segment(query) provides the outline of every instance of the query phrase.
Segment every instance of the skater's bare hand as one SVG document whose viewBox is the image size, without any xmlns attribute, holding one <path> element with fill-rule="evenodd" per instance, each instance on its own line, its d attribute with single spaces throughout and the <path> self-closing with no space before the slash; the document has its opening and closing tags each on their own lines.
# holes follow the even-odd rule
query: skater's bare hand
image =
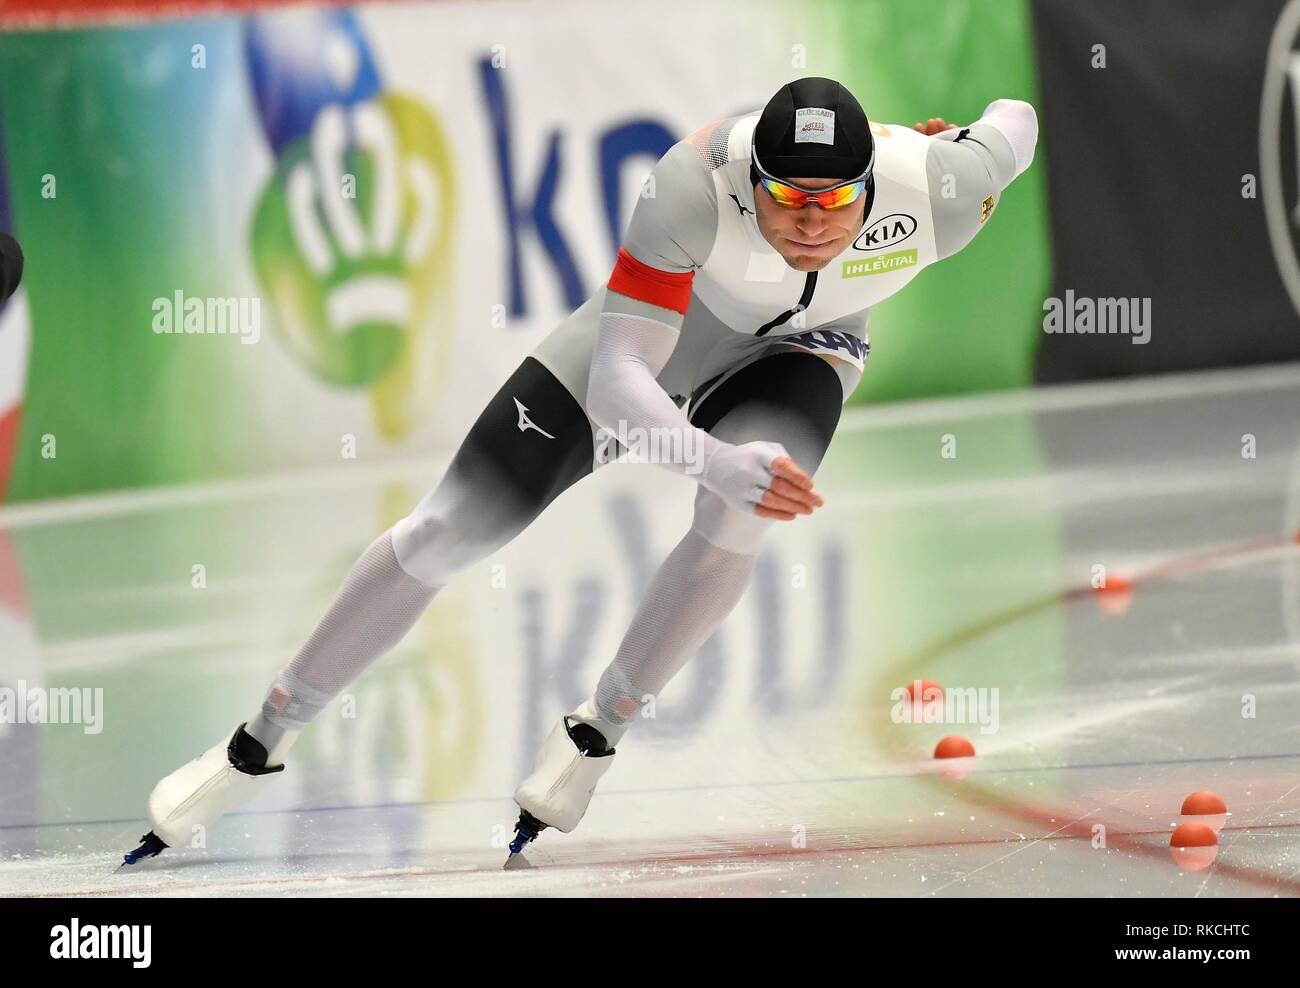
<svg viewBox="0 0 1300 988">
<path fill-rule="evenodd" d="M 780 520 L 791 520 L 799 514 L 808 514 L 824 504 L 824 500 L 814 491 L 812 478 L 787 455 L 772 461 L 771 468 L 775 475 L 768 489 L 755 509 L 755 513 L 762 517 Z"/>
<path fill-rule="evenodd" d="M 938 134 L 945 130 L 954 129 L 956 125 L 947 123 L 943 118 L 935 117 L 924 123 L 919 122 L 914 125 L 914 129 L 923 134 L 929 136 L 933 136 Z"/>
</svg>

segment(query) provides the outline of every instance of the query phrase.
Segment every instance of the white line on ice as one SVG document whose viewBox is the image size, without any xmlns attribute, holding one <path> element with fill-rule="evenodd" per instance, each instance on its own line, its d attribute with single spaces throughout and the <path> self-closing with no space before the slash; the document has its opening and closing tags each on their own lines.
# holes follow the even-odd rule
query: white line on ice
<svg viewBox="0 0 1300 988">
<path fill-rule="evenodd" d="M 1106 382 L 1091 382 L 945 398 L 925 399 L 845 409 L 840 422 L 859 429 L 939 422 L 955 418 L 967 419 L 1028 412 L 1064 411 L 1181 399 L 1198 396 L 1279 390 L 1300 386 L 1300 364 L 1276 364 L 1254 368 L 1161 375 Z"/>
<path fill-rule="evenodd" d="M 951 398 L 919 400 L 844 410 L 840 428 L 861 431 L 886 427 L 1035 411 L 1055 411 L 1120 405 L 1197 396 L 1286 389 L 1300 386 L 1300 364 L 1281 364 L 1257 368 L 1146 377 L 1129 381 L 1079 384 Z M 108 492 L 0 506 L 0 528 L 19 528 L 235 500 L 373 485 L 376 480 L 422 477 L 432 483 L 451 454 L 446 450 L 378 461 L 146 489 Z M 996 485 L 1010 483 L 1030 495 L 1026 485 L 1042 485 L 1038 477 L 991 482 L 986 496 L 1005 496 Z M 949 497 L 964 496 L 987 485 L 965 484 L 952 486 Z M 890 490 L 889 497 L 903 497 L 906 489 Z"/>
</svg>

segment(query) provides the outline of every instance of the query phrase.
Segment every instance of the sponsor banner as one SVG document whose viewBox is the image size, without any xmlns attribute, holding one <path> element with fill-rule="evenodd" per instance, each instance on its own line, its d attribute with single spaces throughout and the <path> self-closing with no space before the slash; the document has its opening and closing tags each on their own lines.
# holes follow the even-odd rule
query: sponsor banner
<svg viewBox="0 0 1300 988">
<path fill-rule="evenodd" d="M 1097 0 L 1083 5 L 1062 0 L 1035 0 L 1033 7 L 1041 77 L 1041 121 L 1051 205 L 1053 288 L 1044 305 L 1035 377 L 1045 383 L 1300 359 L 1300 268 L 1297 264 L 1297 118 L 1300 81 L 1293 66 L 1300 49 L 1300 4 L 1278 0 L 1197 4 L 1192 17 L 1180 0 Z M 1099 318 L 1110 309 L 1120 318 Z"/>
<path fill-rule="evenodd" d="M 706 120 L 752 108 L 788 77 L 788 59 L 757 62 L 744 53 L 771 47 L 762 24 L 733 5 L 680 10 L 681 17 L 570 2 L 547 4 L 438 4 L 292 10 L 163 22 L 141 27 L 10 34 L 0 37 L 0 93 L 16 230 L 31 258 L 57 258 L 58 263 L 28 263 L 27 282 L 35 331 L 26 384 L 27 411 L 13 466 L 10 500 L 366 460 L 444 447 L 460 440 L 488 397 L 538 340 L 607 279 L 622 230 L 646 173 L 674 141 Z M 688 11 L 704 36 L 729 35 L 723 58 L 701 59 L 672 29 Z"/>
<path fill-rule="evenodd" d="M 828 41 L 813 52 L 782 18 L 755 17 L 753 4 L 672 2 L 644 8 L 567 0 L 542 4 L 514 2 L 292 7 L 0 36 L 0 118 L 14 229 L 29 255 L 25 286 L 31 333 L 3 341 L 24 411 L 0 420 L 0 461 L 9 471 L 9 500 L 270 472 L 441 449 L 459 442 L 494 389 L 540 339 L 605 281 L 644 177 L 669 146 L 707 120 L 759 108 L 779 85 L 802 74 L 840 77 L 859 94 L 874 120 L 974 119 L 994 97 L 1034 97 L 1026 14 L 1018 3 L 987 14 L 961 12 L 940 41 L 929 27 L 938 3 L 824 2 Z M 871 333 L 878 355 L 852 402 L 1026 384 L 1044 272 L 1039 178 L 1030 172 L 970 250 L 928 274 L 929 291 L 906 291 L 873 311 Z M 853 275 L 870 278 L 914 264 L 910 216 L 872 219 Z M 950 66 L 935 79 L 914 69 L 921 51 L 927 65 Z M 810 141 L 826 136 L 814 114 L 806 121 Z M 984 305 L 953 305 L 979 286 Z M 988 270 L 1017 272 L 989 283 Z"/>
</svg>

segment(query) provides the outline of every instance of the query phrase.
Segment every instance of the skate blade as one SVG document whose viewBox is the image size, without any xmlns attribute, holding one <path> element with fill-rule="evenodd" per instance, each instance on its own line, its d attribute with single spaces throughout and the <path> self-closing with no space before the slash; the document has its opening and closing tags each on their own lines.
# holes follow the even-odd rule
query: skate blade
<svg viewBox="0 0 1300 988">
<path fill-rule="evenodd" d="M 503 866 L 503 870 L 509 870 L 530 869 L 536 867 L 521 853 L 512 853 L 507 859 Z"/>
</svg>

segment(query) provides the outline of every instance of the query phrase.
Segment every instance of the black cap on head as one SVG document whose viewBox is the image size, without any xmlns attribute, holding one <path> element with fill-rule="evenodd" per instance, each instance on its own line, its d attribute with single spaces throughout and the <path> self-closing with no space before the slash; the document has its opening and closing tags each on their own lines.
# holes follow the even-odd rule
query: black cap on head
<svg viewBox="0 0 1300 988">
<path fill-rule="evenodd" d="M 768 101 L 754 130 L 754 143 L 758 158 L 765 170 L 778 178 L 808 177 L 848 180 L 862 175 L 872 161 L 873 141 L 867 116 L 855 97 L 840 83 L 827 78 L 809 77 L 786 84 Z"/>
</svg>

